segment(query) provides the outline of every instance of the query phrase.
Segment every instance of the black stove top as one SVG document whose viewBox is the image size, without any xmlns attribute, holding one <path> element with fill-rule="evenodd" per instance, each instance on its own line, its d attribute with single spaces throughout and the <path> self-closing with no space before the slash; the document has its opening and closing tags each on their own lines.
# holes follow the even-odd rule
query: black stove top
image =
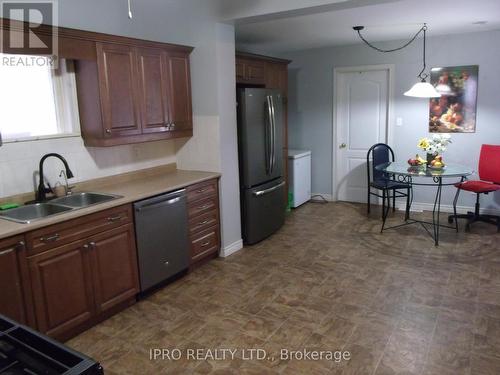
<svg viewBox="0 0 500 375">
<path fill-rule="evenodd" d="M 100 365 L 91 359 L 27 327 L 21 325 L 0 315 L 0 375 L 102 375 L 103 371 Z"/>
</svg>

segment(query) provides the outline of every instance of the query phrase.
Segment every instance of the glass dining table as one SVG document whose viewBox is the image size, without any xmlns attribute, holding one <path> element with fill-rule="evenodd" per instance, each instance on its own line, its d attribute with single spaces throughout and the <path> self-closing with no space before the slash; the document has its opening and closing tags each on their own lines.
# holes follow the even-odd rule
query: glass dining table
<svg viewBox="0 0 500 375">
<path fill-rule="evenodd" d="M 442 190 L 443 186 L 449 186 L 466 180 L 474 171 L 468 167 L 454 164 L 449 164 L 441 169 L 435 169 L 425 166 L 410 166 L 405 162 L 388 162 L 374 167 L 383 172 L 387 178 L 399 182 L 409 184 L 411 189 L 406 209 L 406 214 L 404 223 L 386 228 L 386 222 L 389 211 L 389 207 L 385 208 L 383 214 L 383 222 L 381 232 L 414 224 L 420 224 L 433 239 L 435 243 L 435 247 L 439 245 L 440 228 L 445 228 L 458 230 L 458 223 L 455 221 L 455 226 L 441 224 L 440 219 Z M 411 207 L 413 200 L 413 186 L 424 186 L 437 188 L 433 206 L 432 217 L 432 222 L 428 221 L 414 219 L 410 217 Z M 454 207 L 458 198 L 458 194 L 455 194 Z"/>
</svg>

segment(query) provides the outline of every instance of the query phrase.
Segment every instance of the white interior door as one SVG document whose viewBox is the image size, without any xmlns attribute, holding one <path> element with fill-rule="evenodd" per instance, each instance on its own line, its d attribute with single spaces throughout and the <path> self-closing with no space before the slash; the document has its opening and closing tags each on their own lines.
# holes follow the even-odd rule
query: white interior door
<svg viewBox="0 0 500 375">
<path fill-rule="evenodd" d="M 366 162 L 366 155 L 371 146 L 380 142 L 387 142 L 387 134 L 389 113 L 390 69 L 382 67 L 378 69 L 365 69 L 345 71 L 336 71 L 336 145 L 336 173 L 337 199 L 342 201 L 359 202 L 366 202 L 367 191 Z"/>
</svg>

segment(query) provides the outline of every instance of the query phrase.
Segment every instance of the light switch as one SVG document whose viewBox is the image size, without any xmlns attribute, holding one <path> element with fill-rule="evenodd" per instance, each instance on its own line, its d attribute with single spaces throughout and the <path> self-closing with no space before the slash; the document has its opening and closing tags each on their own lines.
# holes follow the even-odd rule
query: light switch
<svg viewBox="0 0 500 375">
<path fill-rule="evenodd" d="M 396 126 L 403 126 L 403 118 L 401 117 L 397 117 L 396 120 Z"/>
</svg>

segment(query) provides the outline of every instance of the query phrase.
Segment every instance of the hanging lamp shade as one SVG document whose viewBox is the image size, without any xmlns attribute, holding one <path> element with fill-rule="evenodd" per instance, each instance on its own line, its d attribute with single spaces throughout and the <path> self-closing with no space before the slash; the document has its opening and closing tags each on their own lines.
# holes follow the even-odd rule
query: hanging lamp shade
<svg viewBox="0 0 500 375">
<path fill-rule="evenodd" d="M 441 95 L 434 87 L 434 86 L 429 83 L 425 81 L 424 81 L 416 83 L 412 86 L 410 90 L 406 91 L 404 94 L 405 96 L 423 98 L 436 98 L 441 96 Z"/>
</svg>

